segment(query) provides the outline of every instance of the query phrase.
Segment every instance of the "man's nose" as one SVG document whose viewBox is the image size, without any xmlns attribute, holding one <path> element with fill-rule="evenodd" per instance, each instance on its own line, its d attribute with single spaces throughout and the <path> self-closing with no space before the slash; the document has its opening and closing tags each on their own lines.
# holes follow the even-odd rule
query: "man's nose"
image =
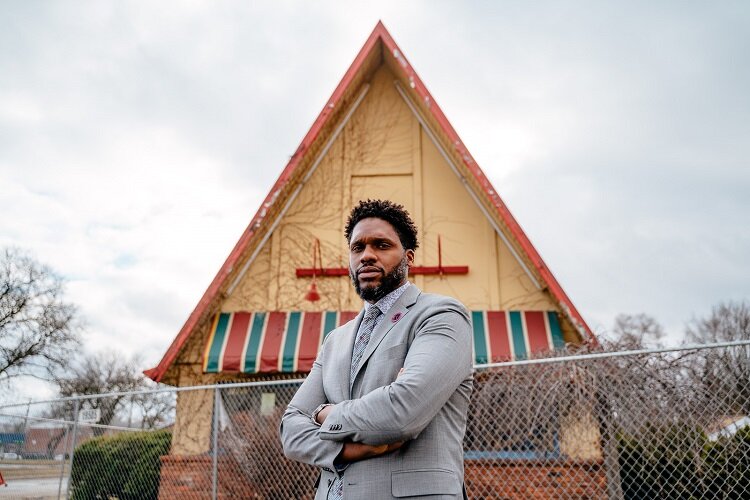
<svg viewBox="0 0 750 500">
<path fill-rule="evenodd" d="M 364 249 L 360 258 L 361 262 L 364 263 L 369 262 L 373 262 L 378 259 L 373 249 L 370 245 L 366 245 Z"/>
</svg>

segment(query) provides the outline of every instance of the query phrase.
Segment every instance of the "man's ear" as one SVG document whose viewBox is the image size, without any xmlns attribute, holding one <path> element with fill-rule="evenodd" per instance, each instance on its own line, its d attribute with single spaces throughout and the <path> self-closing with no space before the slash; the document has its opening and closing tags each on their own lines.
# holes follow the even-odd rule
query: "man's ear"
<svg viewBox="0 0 750 500">
<path fill-rule="evenodd" d="M 410 267 L 413 266 L 414 262 L 415 254 L 414 250 L 408 248 L 405 252 L 407 258 L 407 262 Z"/>
</svg>

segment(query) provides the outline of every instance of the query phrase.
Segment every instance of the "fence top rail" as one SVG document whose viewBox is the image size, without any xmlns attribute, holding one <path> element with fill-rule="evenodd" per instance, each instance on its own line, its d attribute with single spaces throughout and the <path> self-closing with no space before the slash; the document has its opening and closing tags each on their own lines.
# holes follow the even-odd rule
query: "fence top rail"
<svg viewBox="0 0 750 500">
<path fill-rule="evenodd" d="M 675 347 L 619 351 L 582 354 L 543 358 L 520 360 L 504 362 L 480 364 L 473 365 L 476 370 L 502 367 L 513 366 L 567 362 L 607 358 L 612 358 L 656 354 L 702 350 L 742 346 L 750 346 L 750 340 L 741 340 L 707 344 L 691 344 Z"/>
<path fill-rule="evenodd" d="M 111 397 L 140 395 L 147 394 L 170 393 L 198 390 L 209 390 L 235 388 L 250 387 L 264 387 L 300 383 L 304 381 L 304 377 L 297 379 L 291 379 L 268 381 L 242 382 L 234 383 L 225 383 L 205 385 L 174 387 L 168 387 L 146 390 L 115 392 L 80 395 L 52 399 L 28 401 L 28 402 L 0 405 L 0 409 L 47 403 L 53 403 L 69 401 L 96 399 Z"/>
<path fill-rule="evenodd" d="M 69 426 L 76 423 L 74 420 L 58 419 L 16 414 L 4 413 L 0 412 L 0 417 L 24 419 L 32 420 L 42 422 L 56 423 Z M 104 424 L 91 423 L 79 421 L 78 426 L 84 426 L 123 431 L 134 431 L 151 430 L 149 429 L 144 429 L 129 427 L 119 426 Z"/>
<path fill-rule="evenodd" d="M 692 344 L 675 347 L 607 352 L 571 355 L 481 364 L 474 364 L 474 370 L 484 370 L 494 368 L 579 361 L 656 354 L 745 346 L 750 346 L 750 340 L 741 340 L 707 344 Z M 52 399 L 38 400 L 0 405 L 0 409 L 29 406 L 39 404 L 55 403 L 114 397 L 164 393 L 175 393 L 185 391 L 277 386 L 303 383 L 304 378 L 282 380 L 226 383 L 205 385 L 174 387 L 168 387 L 146 390 L 115 392 L 80 395 Z"/>
</svg>

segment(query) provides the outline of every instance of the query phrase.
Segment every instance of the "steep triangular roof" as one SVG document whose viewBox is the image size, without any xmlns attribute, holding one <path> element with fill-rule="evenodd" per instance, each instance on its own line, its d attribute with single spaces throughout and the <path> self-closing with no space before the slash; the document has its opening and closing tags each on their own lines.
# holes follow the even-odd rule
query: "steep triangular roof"
<svg viewBox="0 0 750 500">
<path fill-rule="evenodd" d="M 286 166 L 221 268 L 157 366 L 143 373 L 159 382 L 174 362 L 193 331 L 208 315 L 212 314 L 238 276 L 242 274 L 251 254 L 263 244 L 264 240 L 274 229 L 274 221 L 280 214 L 295 188 L 309 171 L 315 158 L 327 147 L 326 141 L 351 105 L 360 97 L 361 87 L 379 66 L 386 63 L 401 83 L 400 90 L 427 130 L 435 135 L 451 164 L 459 170 L 458 174 L 477 196 L 480 207 L 499 231 L 531 278 L 541 288 L 547 289 L 564 314 L 585 340 L 596 343 L 596 339 L 589 328 L 472 156 L 383 24 L 379 22 Z"/>
</svg>

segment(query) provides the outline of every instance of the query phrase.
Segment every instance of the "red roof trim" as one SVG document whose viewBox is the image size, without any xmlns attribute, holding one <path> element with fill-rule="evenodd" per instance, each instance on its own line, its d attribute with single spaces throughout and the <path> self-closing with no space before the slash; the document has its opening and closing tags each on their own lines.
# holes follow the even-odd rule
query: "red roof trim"
<svg viewBox="0 0 750 500">
<path fill-rule="evenodd" d="M 492 202 L 501 218 L 506 224 L 546 283 L 550 291 L 570 315 L 589 336 L 589 340 L 596 343 L 596 338 L 539 255 L 521 228 L 464 145 L 458 135 L 380 20 L 328 101 L 275 183 L 266 198 L 204 294 L 157 366 L 143 372 L 158 383 L 178 356 L 179 352 L 211 303 L 216 298 L 224 282 L 234 268 L 275 199 L 288 182 L 299 163 L 316 139 L 367 57 L 381 40 L 390 53 L 399 62 L 398 66 L 409 81 L 411 87 L 449 138 L 456 152 Z"/>
<path fill-rule="evenodd" d="M 492 202 L 501 218 L 506 224 L 543 279 L 553 296 L 557 299 L 579 328 L 589 336 L 588 340 L 598 346 L 598 341 L 586 323 L 530 241 L 514 217 L 461 140 L 458 134 L 452 126 L 417 74 L 410 65 L 400 49 L 382 24 L 378 23 L 375 30 L 382 29 L 381 35 L 384 44 L 398 61 L 401 68 L 410 83 L 410 87 L 417 95 L 448 137 L 458 155 Z"/>
<path fill-rule="evenodd" d="M 158 382 L 162 379 L 167 370 L 175 360 L 180 350 L 210 304 L 218 294 L 222 285 L 235 266 L 267 212 L 288 181 L 309 148 L 314 142 L 354 77 L 366 58 L 386 31 L 383 23 L 379 22 L 354 60 L 330 98 L 293 155 L 221 268 L 157 366 L 144 372 L 145 375 Z"/>
</svg>

